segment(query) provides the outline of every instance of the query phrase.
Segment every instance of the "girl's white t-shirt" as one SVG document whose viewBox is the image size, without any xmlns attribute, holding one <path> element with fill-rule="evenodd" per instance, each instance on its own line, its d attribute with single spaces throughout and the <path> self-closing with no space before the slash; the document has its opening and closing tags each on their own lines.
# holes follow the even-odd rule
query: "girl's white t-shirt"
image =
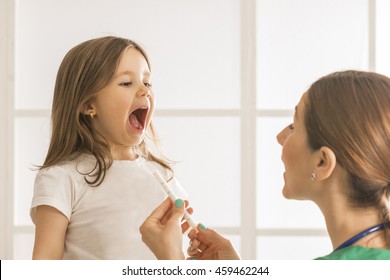
<svg viewBox="0 0 390 280">
<path fill-rule="evenodd" d="M 68 218 L 69 223 L 65 238 L 64 259 L 86 259 L 90 260 L 97 259 L 155 259 L 154 255 L 142 241 L 139 228 L 144 221 L 151 213 L 167 196 L 161 186 L 152 173 L 156 168 L 161 174 L 166 175 L 166 171 L 158 163 L 149 161 L 142 157 L 132 161 L 122 160 L 115 160 L 107 172 L 103 183 L 96 187 L 92 187 L 87 184 L 82 173 L 90 171 L 95 165 L 95 157 L 84 155 L 75 160 L 41 170 L 37 174 L 34 187 L 34 193 L 30 213 L 33 223 L 35 216 L 35 208 L 40 205 L 49 205 L 59 210 Z M 187 195 L 177 180 L 174 178 L 168 183 L 179 198 L 186 198 Z"/>
</svg>

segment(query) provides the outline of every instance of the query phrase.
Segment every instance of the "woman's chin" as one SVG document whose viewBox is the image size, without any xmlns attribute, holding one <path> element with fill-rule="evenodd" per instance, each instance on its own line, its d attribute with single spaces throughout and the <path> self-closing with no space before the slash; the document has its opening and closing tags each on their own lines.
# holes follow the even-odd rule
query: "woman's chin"
<svg viewBox="0 0 390 280">
<path fill-rule="evenodd" d="M 284 197 L 284 198 L 289 199 L 293 199 L 292 195 L 291 194 L 285 184 L 282 190 L 282 193 Z"/>
<path fill-rule="evenodd" d="M 285 198 L 289 200 L 310 200 L 307 196 L 302 193 L 295 192 L 290 189 L 285 185 L 283 188 L 282 193 L 284 197 Z"/>
</svg>

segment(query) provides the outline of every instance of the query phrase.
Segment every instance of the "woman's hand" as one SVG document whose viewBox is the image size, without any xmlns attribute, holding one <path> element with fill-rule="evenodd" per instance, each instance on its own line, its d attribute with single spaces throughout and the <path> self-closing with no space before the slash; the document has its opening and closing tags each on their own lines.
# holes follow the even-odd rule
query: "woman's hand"
<svg viewBox="0 0 390 280">
<path fill-rule="evenodd" d="M 198 233 L 195 232 L 195 230 L 191 230 L 188 236 L 191 239 L 190 246 L 187 251 L 190 256 L 188 259 L 211 260 L 236 260 L 240 259 L 240 257 L 229 240 L 223 237 L 215 231 L 207 228 L 201 224 L 198 224 Z"/>
<path fill-rule="evenodd" d="M 189 227 L 188 223 L 186 222 L 182 224 L 184 213 L 185 203 L 180 199 L 176 200 L 174 205 L 168 197 L 167 199 L 156 208 L 140 227 L 141 236 L 143 241 L 155 255 L 159 259 L 171 260 L 176 259 L 184 259 L 184 254 L 182 248 L 182 235 Z M 192 213 L 192 209 L 188 209 L 188 212 Z"/>
</svg>

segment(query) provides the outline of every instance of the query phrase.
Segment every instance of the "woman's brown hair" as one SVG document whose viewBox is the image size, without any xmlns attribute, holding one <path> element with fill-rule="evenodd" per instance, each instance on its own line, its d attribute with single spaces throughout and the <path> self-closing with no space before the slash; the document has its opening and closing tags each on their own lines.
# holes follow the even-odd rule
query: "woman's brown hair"
<svg viewBox="0 0 390 280">
<path fill-rule="evenodd" d="M 334 151 L 337 161 L 346 171 L 349 177 L 351 187 L 348 191 L 349 200 L 352 206 L 365 208 L 370 207 L 378 209 L 384 223 L 387 223 L 386 236 L 387 243 L 390 248 L 390 220 L 388 207 L 390 191 L 390 78 L 373 72 L 345 71 L 333 73 L 320 79 L 311 85 L 308 91 L 305 118 L 309 144 L 312 149 L 318 149 L 322 146 L 327 146 Z"/>
<path fill-rule="evenodd" d="M 83 114 L 84 108 L 94 97 L 96 93 L 110 82 L 116 70 L 123 52 L 129 48 L 134 48 L 144 56 L 151 71 L 151 66 L 146 53 L 139 44 L 128 39 L 111 36 L 107 36 L 86 41 L 72 48 L 63 59 L 58 71 L 55 85 L 51 116 L 52 128 L 50 145 L 44 163 L 39 169 L 46 168 L 77 157 L 83 154 L 92 154 L 96 159 L 96 164 L 94 169 L 85 174 L 85 180 L 92 186 L 99 186 L 104 179 L 107 170 L 112 164 L 113 160 L 108 142 L 94 131 L 89 117 Z M 172 171 L 167 161 L 156 157 L 152 154 L 144 140 L 136 148 L 140 154 L 150 160 L 157 162 L 169 170 Z M 157 140 L 152 122 L 149 127 L 153 140 Z M 88 181 L 87 177 L 92 178 Z"/>
</svg>

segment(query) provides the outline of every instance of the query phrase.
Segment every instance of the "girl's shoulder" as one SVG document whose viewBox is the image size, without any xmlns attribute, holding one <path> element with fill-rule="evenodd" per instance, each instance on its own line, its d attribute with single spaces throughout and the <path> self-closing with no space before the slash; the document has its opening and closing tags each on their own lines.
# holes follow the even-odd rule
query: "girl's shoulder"
<svg viewBox="0 0 390 280">
<path fill-rule="evenodd" d="M 66 160 L 54 165 L 40 169 L 38 172 L 38 176 L 47 175 L 62 176 L 66 175 L 70 176 L 78 174 L 86 173 L 95 167 L 96 161 L 94 157 L 86 154 L 82 154 L 82 155 Z"/>
</svg>

